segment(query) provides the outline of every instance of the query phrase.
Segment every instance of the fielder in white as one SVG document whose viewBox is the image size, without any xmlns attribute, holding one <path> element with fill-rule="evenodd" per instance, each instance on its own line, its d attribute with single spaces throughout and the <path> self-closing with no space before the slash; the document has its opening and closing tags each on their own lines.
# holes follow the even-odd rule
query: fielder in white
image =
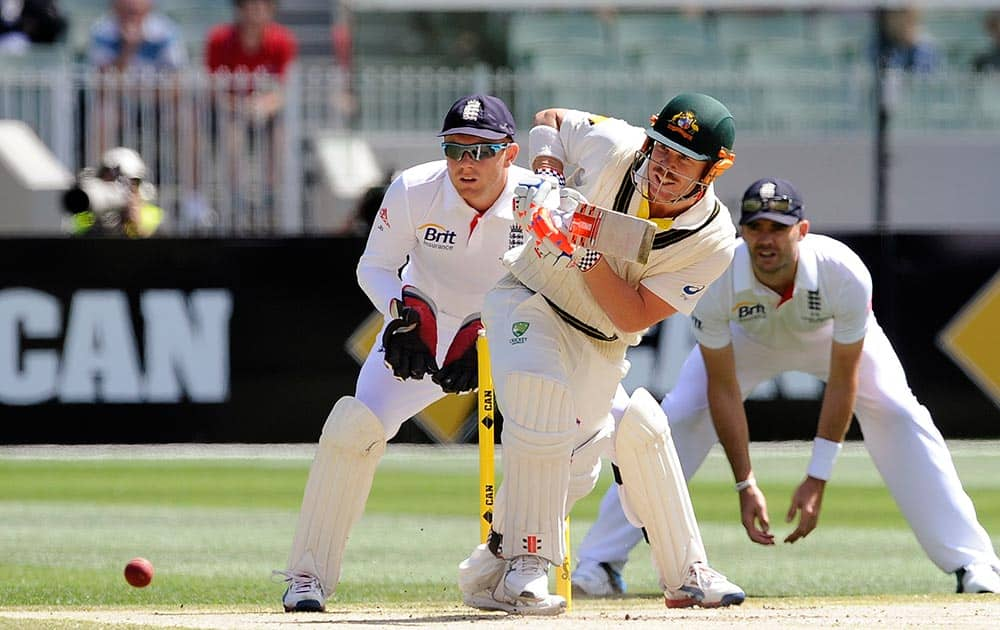
<svg viewBox="0 0 1000 630">
<path fill-rule="evenodd" d="M 956 472 L 945 443 L 927 411 L 912 394 L 898 358 L 871 311 L 872 282 L 868 270 L 856 254 L 835 239 L 809 233 L 809 221 L 803 218 L 803 200 L 790 181 L 764 178 L 751 185 L 743 196 L 741 218 L 743 240 L 737 248 L 732 267 L 709 288 L 692 315 L 696 345 L 682 368 L 676 385 L 663 402 L 686 479 L 693 475 L 717 441 L 722 443 L 735 476 L 743 524 L 752 542 L 774 545 L 765 498 L 755 481 L 748 448 L 748 425 L 742 401 L 755 386 L 785 371 L 806 371 L 827 383 L 807 475 L 793 495 L 786 519 L 791 523 L 798 513 L 798 525 L 784 540 L 791 543 L 808 535 L 817 526 L 823 494 L 853 413 L 857 415 L 866 448 L 926 554 L 942 571 L 956 574 L 960 593 L 1000 592 L 1000 563 Z M 615 595 L 625 589 L 619 575 L 629 552 L 643 535 L 627 521 L 613 487 L 602 501 L 600 516 L 582 543 L 573 587 L 593 596 Z"/>
<path fill-rule="evenodd" d="M 357 269 L 358 282 L 376 307 L 387 316 L 381 337 L 384 352 L 372 351 L 361 368 L 355 395 L 339 399 L 325 422 L 306 486 L 298 524 L 286 571 L 281 572 L 290 583 L 282 599 L 285 611 L 322 611 L 339 582 L 342 559 L 350 530 L 363 512 L 378 462 L 402 423 L 447 393 L 473 390 L 477 385 L 476 347 L 483 296 L 506 271 L 500 260 L 507 248 L 520 243 L 523 235 L 512 214 L 514 191 L 518 182 L 534 174 L 513 164 L 518 154 L 513 117 L 501 99 L 486 95 L 473 95 L 457 100 L 446 116 L 441 134 L 445 159 L 412 167 L 402 172 L 389 186 Z"/>
<path fill-rule="evenodd" d="M 565 109 L 539 111 L 529 137 L 535 170 L 566 179 L 598 206 L 652 219 L 659 226 L 647 264 L 632 263 L 578 247 L 569 254 L 547 238 L 536 238 L 504 256 L 510 272 L 487 296 L 483 313 L 490 344 L 497 400 L 504 419 L 502 438 L 503 481 L 498 493 L 489 545 L 481 545 L 460 565 L 459 581 L 465 603 L 477 608 L 533 614 L 558 614 L 566 608 L 564 598 L 549 594 L 547 568 L 565 558 L 563 521 L 575 501 L 592 491 L 600 471 L 600 457 L 611 447 L 623 482 L 633 520 L 647 530 L 668 606 L 722 606 L 742 603 L 745 593 L 709 567 L 663 411 L 643 389 L 633 395 L 617 428 L 608 411 L 628 367 L 626 348 L 639 342 L 643 330 L 676 312 L 689 313 L 706 288 L 730 264 L 736 233 L 728 211 L 715 195 L 712 181 L 732 164 L 735 129 L 729 109 L 710 96 L 685 93 L 671 100 L 646 130 L 618 120 Z M 566 187 L 554 194 L 552 180 L 519 189 L 515 217 L 529 233 L 540 219 L 559 226 L 582 199 L 580 193 Z"/>
</svg>

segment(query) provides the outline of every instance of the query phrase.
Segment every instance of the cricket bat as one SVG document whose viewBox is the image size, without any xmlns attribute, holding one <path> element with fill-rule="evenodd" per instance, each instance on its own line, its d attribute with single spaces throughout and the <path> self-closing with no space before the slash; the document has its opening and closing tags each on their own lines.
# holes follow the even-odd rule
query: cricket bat
<svg viewBox="0 0 1000 630">
<path fill-rule="evenodd" d="M 570 240 L 573 245 L 580 246 L 632 262 L 646 264 L 651 250 L 656 228 L 653 222 L 634 216 L 609 210 L 590 204 L 581 204 L 574 212 L 569 226 Z"/>
</svg>

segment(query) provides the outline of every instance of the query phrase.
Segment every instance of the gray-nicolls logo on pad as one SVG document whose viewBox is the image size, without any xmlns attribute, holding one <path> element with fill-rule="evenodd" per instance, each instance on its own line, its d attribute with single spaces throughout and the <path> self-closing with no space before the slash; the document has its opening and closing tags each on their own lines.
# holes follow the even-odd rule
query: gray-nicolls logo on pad
<svg viewBox="0 0 1000 630">
<path fill-rule="evenodd" d="M 463 110 L 462 116 L 464 120 L 474 121 L 479 119 L 482 107 L 482 104 L 479 100 L 471 99 L 466 104 Z"/>
</svg>

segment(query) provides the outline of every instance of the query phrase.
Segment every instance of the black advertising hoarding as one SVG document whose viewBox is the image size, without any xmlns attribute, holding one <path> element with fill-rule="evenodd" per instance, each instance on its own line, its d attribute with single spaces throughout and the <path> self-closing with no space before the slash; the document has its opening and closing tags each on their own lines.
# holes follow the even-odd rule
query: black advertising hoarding
<svg viewBox="0 0 1000 630">
<path fill-rule="evenodd" d="M 0 443 L 315 442 L 333 401 L 353 391 L 359 367 L 344 349 L 346 340 L 373 310 L 355 280 L 355 266 L 365 243 L 358 239 L 298 238 L 290 239 L 155 239 L 144 241 L 71 239 L 12 239 L 0 241 Z M 912 389 L 931 412 L 946 437 L 1000 437 L 1000 409 L 936 346 L 935 337 L 1000 267 L 1000 235 L 952 235 L 839 235 L 870 265 L 875 283 L 874 308 L 907 371 Z M 779 398 L 748 403 L 753 439 L 809 439 L 814 433 L 818 402 Z M 425 434 L 408 422 L 398 439 L 425 440 Z"/>
<path fill-rule="evenodd" d="M 355 281 L 355 267 L 364 242 L 338 239 L 194 240 L 155 239 L 146 241 L 69 239 L 61 240 L 6 240 L 0 249 L 0 328 L 0 443 L 172 442 L 177 441 L 236 442 L 315 442 L 335 398 L 352 392 L 358 364 L 343 350 L 345 340 L 372 309 Z"/>
</svg>

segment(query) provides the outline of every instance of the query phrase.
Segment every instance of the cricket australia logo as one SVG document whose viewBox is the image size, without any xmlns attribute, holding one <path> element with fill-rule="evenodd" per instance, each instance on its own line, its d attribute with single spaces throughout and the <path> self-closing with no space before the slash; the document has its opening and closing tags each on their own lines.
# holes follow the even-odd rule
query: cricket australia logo
<svg viewBox="0 0 1000 630">
<path fill-rule="evenodd" d="M 463 120 L 474 121 L 478 120 L 482 110 L 482 103 L 478 100 L 472 99 L 467 101 L 464 107 L 462 114 Z"/>
<path fill-rule="evenodd" d="M 510 339 L 511 345 L 516 345 L 524 343 L 527 339 L 524 336 L 530 325 L 528 322 L 521 321 L 513 323 L 512 328 L 512 334 L 515 336 Z"/>
<path fill-rule="evenodd" d="M 667 128 L 679 134 L 687 140 L 692 140 L 694 136 L 700 129 L 695 114 L 689 111 L 684 111 L 676 113 L 667 124 Z"/>
</svg>

